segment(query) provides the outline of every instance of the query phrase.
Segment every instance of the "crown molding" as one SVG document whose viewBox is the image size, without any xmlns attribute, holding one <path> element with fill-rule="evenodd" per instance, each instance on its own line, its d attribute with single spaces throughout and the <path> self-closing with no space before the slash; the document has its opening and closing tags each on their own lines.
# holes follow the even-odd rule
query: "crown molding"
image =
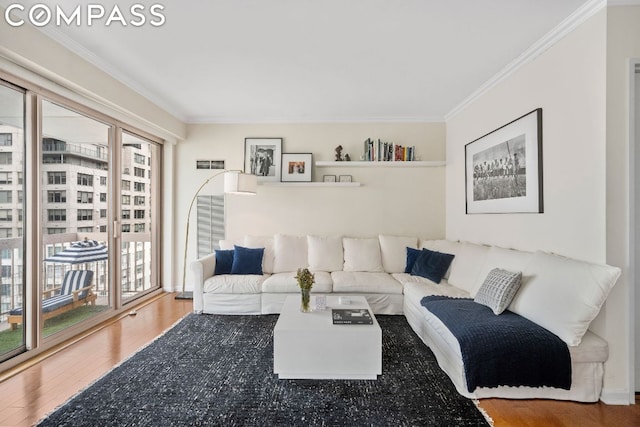
<svg viewBox="0 0 640 427">
<path fill-rule="evenodd" d="M 607 6 L 609 7 L 624 6 L 640 6 L 640 0 L 608 0 L 607 2 Z"/>
<path fill-rule="evenodd" d="M 178 110 L 165 100 L 159 97 L 153 92 L 142 86 L 138 82 L 122 72 L 107 61 L 101 58 L 53 26 L 46 26 L 44 27 L 34 27 L 48 37 L 52 39 L 70 51 L 93 65 L 117 81 L 121 83 L 183 122 L 186 122 L 184 113 Z"/>
<path fill-rule="evenodd" d="M 305 118 L 299 117 L 273 117 L 269 118 L 261 117 L 219 117 L 198 116 L 188 118 L 186 124 L 312 124 L 335 123 L 444 123 L 446 119 L 442 116 L 408 117 L 349 117 L 351 118 L 339 117 Z"/>
<path fill-rule="evenodd" d="M 607 0 L 590 0 L 579 8 L 548 33 L 536 42 L 533 45 L 491 78 L 444 116 L 446 121 L 449 120 L 472 104 L 483 95 L 503 81 L 512 75 L 522 67 L 542 54 L 557 43 L 573 30 L 607 6 Z M 620 1 L 629 1 L 640 2 L 640 0 L 617 0 Z"/>
</svg>

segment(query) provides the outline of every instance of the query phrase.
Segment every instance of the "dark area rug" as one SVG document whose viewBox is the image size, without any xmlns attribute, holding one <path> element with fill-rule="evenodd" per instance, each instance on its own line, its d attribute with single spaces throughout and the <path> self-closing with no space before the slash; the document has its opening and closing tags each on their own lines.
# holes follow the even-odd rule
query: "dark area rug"
<svg viewBox="0 0 640 427">
<path fill-rule="evenodd" d="M 165 334 L 126 361 L 42 420 L 39 426 L 299 426 L 485 426 L 489 425 L 472 401 L 459 395 L 448 378 L 440 369 L 432 353 L 413 332 L 403 316 L 376 316 L 383 331 L 383 373 L 376 381 L 352 380 L 279 380 L 273 372 L 273 329 L 278 316 L 235 316 L 190 314 Z"/>
</svg>

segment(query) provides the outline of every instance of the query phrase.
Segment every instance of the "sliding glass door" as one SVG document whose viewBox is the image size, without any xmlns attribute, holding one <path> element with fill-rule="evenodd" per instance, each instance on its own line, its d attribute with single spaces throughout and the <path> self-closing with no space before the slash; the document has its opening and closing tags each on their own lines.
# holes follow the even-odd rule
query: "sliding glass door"
<svg viewBox="0 0 640 427">
<path fill-rule="evenodd" d="M 160 186 L 158 169 L 159 161 L 159 145 L 132 133 L 122 132 L 121 164 L 121 214 L 120 218 L 121 234 L 121 297 L 124 302 L 148 292 L 156 287 L 157 281 L 156 270 L 152 267 L 157 264 L 158 254 L 158 233 L 154 230 L 158 225 L 159 203 L 158 190 Z"/>
<path fill-rule="evenodd" d="M 110 126 L 44 99 L 42 105 L 41 193 L 41 233 L 44 250 L 41 309 L 44 322 L 43 338 L 51 335 L 108 309 L 111 305 L 108 269 L 108 215 L 110 201 L 109 180 L 109 164 Z"/>
</svg>

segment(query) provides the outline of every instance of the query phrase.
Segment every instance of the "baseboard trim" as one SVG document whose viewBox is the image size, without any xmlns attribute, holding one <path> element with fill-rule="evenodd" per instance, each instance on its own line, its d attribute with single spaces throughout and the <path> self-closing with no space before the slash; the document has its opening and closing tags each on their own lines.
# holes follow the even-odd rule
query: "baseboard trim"
<svg viewBox="0 0 640 427">
<path fill-rule="evenodd" d="M 630 400 L 631 395 L 628 390 L 614 389 L 606 390 L 608 389 L 603 389 L 601 394 L 600 401 L 606 404 L 611 405 L 628 405 L 636 403 Z"/>
</svg>

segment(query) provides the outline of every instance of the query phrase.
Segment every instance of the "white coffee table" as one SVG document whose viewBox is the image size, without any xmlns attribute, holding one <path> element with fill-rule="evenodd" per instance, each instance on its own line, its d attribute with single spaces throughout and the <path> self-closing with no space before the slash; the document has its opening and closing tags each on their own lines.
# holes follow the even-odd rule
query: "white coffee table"
<svg viewBox="0 0 640 427">
<path fill-rule="evenodd" d="M 274 329 L 274 372 L 282 379 L 376 379 L 382 372 L 382 333 L 380 327 L 364 296 L 349 296 L 350 304 L 339 304 L 339 296 L 327 296 L 327 307 L 324 311 L 300 312 L 300 295 L 288 296 Z M 368 308 L 373 318 L 373 325 L 333 325 L 331 308 Z M 315 303 L 313 294 L 310 302 L 313 307 Z"/>
</svg>

